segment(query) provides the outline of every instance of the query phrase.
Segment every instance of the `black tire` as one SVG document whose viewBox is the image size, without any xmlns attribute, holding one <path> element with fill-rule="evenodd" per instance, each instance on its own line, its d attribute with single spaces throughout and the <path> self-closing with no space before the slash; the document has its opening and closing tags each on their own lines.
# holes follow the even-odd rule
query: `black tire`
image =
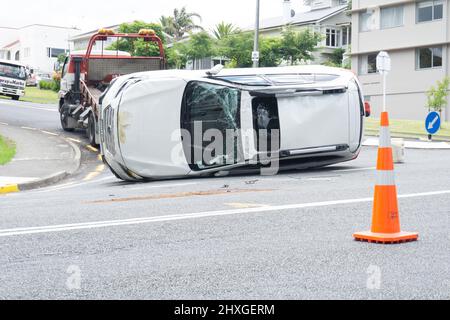
<svg viewBox="0 0 450 320">
<path fill-rule="evenodd" d="M 17 101 L 19 101 L 20 97 L 21 96 L 12 96 L 12 98 L 11 96 L 12 100 Z"/>
<path fill-rule="evenodd" d="M 96 134 L 95 119 L 92 113 L 91 113 L 89 117 L 88 123 L 87 134 L 90 145 L 96 148 L 99 146 L 96 142 L 95 136 Z"/>
<path fill-rule="evenodd" d="M 67 114 L 67 110 L 66 112 L 63 107 L 60 110 L 60 119 L 61 125 L 64 131 L 68 132 L 72 132 L 76 129 L 74 128 L 68 127 L 68 117 L 70 117 L 71 116 Z"/>
</svg>

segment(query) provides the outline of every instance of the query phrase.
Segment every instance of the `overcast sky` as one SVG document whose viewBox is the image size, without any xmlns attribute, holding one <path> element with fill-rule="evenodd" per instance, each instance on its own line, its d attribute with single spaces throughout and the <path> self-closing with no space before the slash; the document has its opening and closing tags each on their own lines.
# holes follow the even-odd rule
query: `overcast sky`
<svg viewBox="0 0 450 320">
<path fill-rule="evenodd" d="M 146 0 L 120 0 L 82 0 L 72 1 L 50 0 L 7 1 L 7 10 L 0 10 L 0 27 L 20 27 L 25 25 L 37 23 L 71 27 L 75 26 L 84 31 L 90 30 L 134 20 L 142 20 L 150 22 L 158 22 L 161 15 L 171 15 L 174 8 L 186 7 L 189 12 L 199 13 L 203 17 L 202 27 L 211 28 L 220 21 L 230 22 L 241 27 L 246 27 L 254 24 L 255 16 L 255 6 L 256 0 L 225 0 L 219 1 L 215 0 Z M 261 19 L 282 15 L 282 0 L 261 0 Z M 292 0 L 293 6 L 299 11 L 301 10 L 302 0 Z"/>
</svg>

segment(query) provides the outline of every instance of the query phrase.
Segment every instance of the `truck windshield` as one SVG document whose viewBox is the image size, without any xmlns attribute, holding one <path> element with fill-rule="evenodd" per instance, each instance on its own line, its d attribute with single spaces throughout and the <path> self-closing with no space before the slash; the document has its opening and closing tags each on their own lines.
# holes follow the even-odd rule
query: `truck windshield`
<svg viewBox="0 0 450 320">
<path fill-rule="evenodd" d="M 4 63 L 0 63 L 0 76 L 22 80 L 26 80 L 26 72 L 24 67 L 16 65 Z"/>
</svg>

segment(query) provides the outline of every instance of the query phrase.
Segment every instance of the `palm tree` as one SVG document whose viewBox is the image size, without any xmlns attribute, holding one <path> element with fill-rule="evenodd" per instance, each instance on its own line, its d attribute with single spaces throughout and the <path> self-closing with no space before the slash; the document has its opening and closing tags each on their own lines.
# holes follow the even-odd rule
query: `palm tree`
<svg viewBox="0 0 450 320">
<path fill-rule="evenodd" d="M 213 34 L 216 38 L 216 39 L 220 40 L 232 34 L 238 33 L 239 31 L 240 30 L 231 23 L 226 23 L 222 21 L 222 22 L 216 25 L 214 30 L 212 30 Z"/>
<path fill-rule="evenodd" d="M 161 26 L 162 24 L 164 32 L 170 35 L 174 36 L 175 40 L 179 40 L 187 33 L 196 30 L 204 30 L 200 25 L 198 25 L 194 22 L 194 18 L 198 18 L 201 23 L 201 16 L 197 13 L 193 13 L 187 12 L 185 7 L 179 9 L 174 9 L 173 16 L 166 17 L 165 15 L 160 18 Z"/>
</svg>

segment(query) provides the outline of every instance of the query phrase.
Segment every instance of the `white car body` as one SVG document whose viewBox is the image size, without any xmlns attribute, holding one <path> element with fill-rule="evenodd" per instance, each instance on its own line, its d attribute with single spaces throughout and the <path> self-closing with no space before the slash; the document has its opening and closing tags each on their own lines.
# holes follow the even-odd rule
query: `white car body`
<svg viewBox="0 0 450 320">
<path fill-rule="evenodd" d="M 363 134 L 364 103 L 361 87 L 355 75 L 348 70 L 319 66 L 296 66 L 292 67 L 245 69 L 225 69 L 213 76 L 204 71 L 171 70 L 137 73 L 117 78 L 110 86 L 101 99 L 100 132 L 102 153 L 104 160 L 118 177 L 125 180 L 163 179 L 205 175 L 260 168 L 259 158 L 261 151 L 254 135 L 239 135 L 236 147 L 241 154 L 231 162 L 192 162 L 187 155 L 200 147 L 183 139 L 180 130 L 185 128 L 191 133 L 195 117 L 214 117 L 204 122 L 208 128 L 217 125 L 223 132 L 228 125 L 243 130 L 256 130 L 261 131 L 279 129 L 280 134 L 276 157 L 281 165 L 280 169 L 318 167 L 356 159 L 360 151 Z M 225 118 L 218 117 L 217 122 L 213 112 L 223 113 Z M 209 107 L 207 99 L 220 101 Z M 219 159 L 228 159 L 230 155 L 224 154 Z M 217 103 L 227 101 L 225 106 Z"/>
</svg>

